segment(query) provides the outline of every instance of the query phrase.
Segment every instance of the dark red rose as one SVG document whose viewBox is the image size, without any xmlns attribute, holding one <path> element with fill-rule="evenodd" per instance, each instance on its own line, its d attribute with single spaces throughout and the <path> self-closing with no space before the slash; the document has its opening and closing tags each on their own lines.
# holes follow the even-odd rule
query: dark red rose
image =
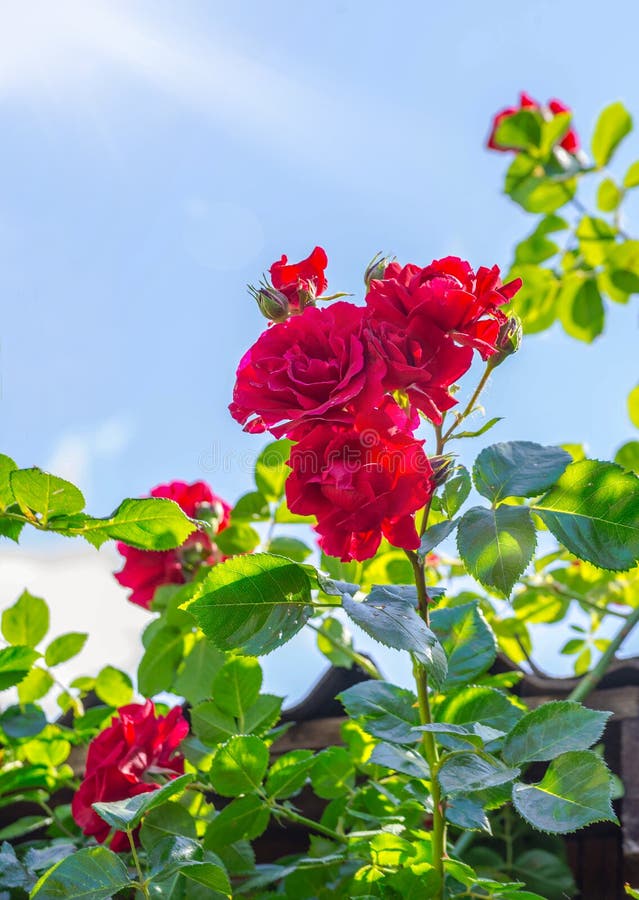
<svg viewBox="0 0 639 900">
<path fill-rule="evenodd" d="M 293 470 L 286 483 L 287 504 L 292 512 L 316 516 L 320 545 L 326 553 L 344 560 L 362 560 L 373 557 L 384 535 L 394 546 L 416 550 L 420 542 L 413 515 L 429 501 L 432 492 L 430 464 L 423 450 L 423 444 L 393 424 L 390 417 L 382 410 L 362 413 L 347 431 L 319 424 L 292 448 L 289 464 Z"/>
<path fill-rule="evenodd" d="M 92 810 L 92 803 L 118 801 L 159 788 L 165 780 L 174 778 L 184 773 L 184 759 L 175 751 L 188 733 L 189 727 L 180 707 L 173 708 L 166 716 L 158 716 L 152 701 L 148 700 L 143 704 L 130 704 L 119 709 L 110 726 L 95 737 L 89 745 L 84 778 L 72 801 L 72 816 L 85 835 L 92 836 L 102 844 L 107 838 L 111 827 Z M 110 843 L 110 848 L 117 852 L 129 850 L 129 842 L 124 832 L 116 832 Z"/>
<path fill-rule="evenodd" d="M 362 408 L 378 405 L 382 398 L 381 380 L 384 369 L 384 362 L 371 352 L 367 317 L 364 309 L 347 302 L 338 302 L 321 309 L 309 307 L 300 315 L 272 326 L 262 333 L 240 362 L 230 410 L 233 417 L 253 433 L 269 430 L 276 436 L 300 437 L 318 422 L 347 425 L 353 420 L 353 407 Z"/>
<path fill-rule="evenodd" d="M 166 551 L 145 551 L 118 542 L 117 548 L 126 561 L 122 570 L 114 575 L 116 579 L 123 587 L 131 588 L 130 601 L 148 610 L 156 590 L 160 585 L 186 583 L 191 572 L 203 564 L 212 565 L 223 559 L 208 532 L 201 530 L 190 535 L 181 547 Z M 201 519 L 212 522 L 212 532 L 218 533 L 229 525 L 230 506 L 213 492 L 205 482 L 200 481 L 189 484 L 180 480 L 158 486 L 151 491 L 151 496 L 170 499 L 177 503 L 189 517 Z"/>
<path fill-rule="evenodd" d="M 547 118 L 551 118 L 560 113 L 571 112 L 570 108 L 562 102 L 556 99 L 550 100 L 545 108 L 526 93 L 520 92 L 520 106 L 507 107 L 495 115 L 487 144 L 488 148 L 502 152 L 519 152 L 520 148 L 512 147 L 497 143 L 496 138 L 497 130 L 501 122 L 520 111 L 526 109 L 533 111 L 539 111 L 541 115 Z M 576 153 L 580 146 L 578 137 L 574 129 L 569 129 L 559 144 L 563 149 L 572 154 Z"/>
<path fill-rule="evenodd" d="M 482 267 L 475 273 L 469 263 L 456 257 L 447 257 L 422 268 L 412 264 L 403 267 L 394 261 L 387 266 L 382 279 L 371 281 L 366 299 L 376 350 L 387 361 L 383 385 L 389 391 L 400 390 L 406 393 L 410 401 L 432 421 L 439 425 L 442 412 L 455 404 L 448 390 L 470 367 L 474 348 L 486 359 L 494 354 L 501 327 L 507 318 L 498 308 L 509 301 L 522 284 L 519 279 L 502 286 L 498 267 L 489 268 Z"/>
<path fill-rule="evenodd" d="M 325 270 L 328 264 L 327 255 L 323 248 L 316 246 L 309 257 L 297 263 L 289 264 L 287 256 L 283 254 L 279 261 L 273 263 L 269 270 L 273 287 L 285 295 L 289 302 L 292 311 L 301 310 L 315 299 L 323 294 L 327 286 L 327 281 L 325 277 Z"/>
</svg>

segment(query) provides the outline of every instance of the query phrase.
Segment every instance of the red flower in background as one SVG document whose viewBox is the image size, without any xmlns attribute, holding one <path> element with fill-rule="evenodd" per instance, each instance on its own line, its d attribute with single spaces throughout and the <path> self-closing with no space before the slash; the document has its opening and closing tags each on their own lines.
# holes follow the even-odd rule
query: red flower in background
<svg viewBox="0 0 639 900">
<path fill-rule="evenodd" d="M 357 416 L 351 429 L 343 430 L 320 424 L 292 448 L 289 463 L 293 471 L 285 483 L 288 507 L 294 513 L 317 516 L 319 544 L 326 553 L 344 560 L 361 560 L 373 557 L 384 535 L 393 545 L 416 550 L 420 542 L 413 515 L 428 502 L 432 493 L 431 468 L 423 449 L 423 443 L 395 426 L 387 412 L 368 411 Z"/>
<path fill-rule="evenodd" d="M 221 560 L 221 555 L 208 532 L 201 529 L 190 535 L 181 547 L 166 551 L 146 551 L 131 547 L 123 543 L 117 543 L 117 549 L 126 561 L 122 570 L 114 575 L 116 579 L 123 587 L 131 588 L 130 601 L 148 610 L 157 587 L 168 584 L 184 584 L 187 580 L 189 571 L 203 564 L 212 565 Z M 202 519 L 213 522 L 212 529 L 216 534 L 229 524 L 230 506 L 213 492 L 205 482 L 200 481 L 189 484 L 178 480 L 170 483 L 158 486 L 151 491 L 151 496 L 170 499 L 177 503 L 189 517 Z"/>
<path fill-rule="evenodd" d="M 92 803 L 118 801 L 161 787 L 155 776 L 172 779 L 184 773 L 184 758 L 176 753 L 176 749 L 188 733 L 189 727 L 180 707 L 173 708 L 166 716 L 158 716 L 152 701 L 148 700 L 143 704 L 131 704 L 120 708 L 112 720 L 112 724 L 94 738 L 89 745 L 84 778 L 72 801 L 72 816 L 85 835 L 92 836 L 102 844 L 107 838 L 111 827 L 92 810 Z M 129 850 L 129 842 L 124 832 L 116 832 L 110 843 L 111 849 L 117 852 Z"/>
<path fill-rule="evenodd" d="M 316 246 L 307 258 L 297 263 L 288 264 L 288 257 L 283 254 L 280 260 L 273 263 L 269 270 L 273 287 L 277 289 L 287 297 L 292 310 L 300 311 L 317 297 L 321 296 L 327 288 L 327 281 L 324 274 L 328 263 L 327 255 L 323 248 Z"/>
<path fill-rule="evenodd" d="M 384 369 L 383 361 L 370 353 L 368 329 L 364 309 L 347 302 L 338 302 L 321 309 L 309 307 L 302 314 L 272 326 L 262 333 L 240 362 L 230 410 L 234 418 L 250 432 L 262 432 L 268 429 L 276 436 L 298 437 L 305 433 L 317 422 L 347 425 L 353 420 L 353 403 L 376 405 L 381 401 L 384 392 L 380 384 Z"/>
<path fill-rule="evenodd" d="M 501 122 L 524 109 L 528 109 L 532 111 L 538 111 L 543 115 L 553 117 L 560 113 L 571 112 L 570 108 L 561 101 L 554 99 L 549 101 L 545 109 L 525 92 L 521 92 L 519 106 L 508 107 L 495 115 L 487 144 L 488 148 L 502 152 L 514 151 L 518 153 L 520 148 L 512 147 L 497 143 L 496 138 L 497 130 Z M 577 133 L 571 127 L 558 144 L 569 153 L 574 154 L 579 150 L 580 145 Z"/>
</svg>

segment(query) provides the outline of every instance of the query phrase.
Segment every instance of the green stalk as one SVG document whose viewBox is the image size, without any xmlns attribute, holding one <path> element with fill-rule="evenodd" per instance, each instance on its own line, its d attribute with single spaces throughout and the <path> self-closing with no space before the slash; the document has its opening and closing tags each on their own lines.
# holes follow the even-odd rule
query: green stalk
<svg viewBox="0 0 639 900">
<path fill-rule="evenodd" d="M 331 645 L 347 656 L 373 679 L 380 680 L 382 677 L 379 671 L 370 660 L 351 648 L 341 644 L 320 628 L 309 621 L 306 625 L 327 640 Z"/>
<path fill-rule="evenodd" d="M 569 696 L 568 700 L 583 701 L 595 688 L 608 669 L 621 645 L 639 621 L 639 605 L 627 618 L 615 636 L 611 639 L 610 643 L 593 669 L 588 672 Z"/>
</svg>

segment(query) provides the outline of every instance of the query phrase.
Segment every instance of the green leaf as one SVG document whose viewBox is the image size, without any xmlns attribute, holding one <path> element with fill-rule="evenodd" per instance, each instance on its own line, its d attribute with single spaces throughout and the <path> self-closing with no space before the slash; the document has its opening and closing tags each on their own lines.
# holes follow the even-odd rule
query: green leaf
<svg viewBox="0 0 639 900">
<path fill-rule="evenodd" d="M 202 862 L 181 867 L 180 871 L 182 875 L 216 893 L 225 897 L 232 897 L 230 884 L 226 873 L 222 867 L 210 862 Z"/>
<path fill-rule="evenodd" d="M 49 628 L 49 608 L 44 600 L 34 596 L 25 590 L 14 605 L 4 610 L 2 614 L 2 633 L 7 642 L 14 645 L 21 645 L 33 648 L 45 637 Z"/>
<path fill-rule="evenodd" d="M 322 620 L 317 635 L 317 647 L 329 660 L 334 666 L 347 668 L 351 668 L 353 664 L 352 650 L 353 646 L 351 633 L 337 618 L 329 617 Z"/>
<path fill-rule="evenodd" d="M 483 806 L 478 802 L 462 796 L 457 795 L 451 798 L 446 805 L 446 818 L 448 822 L 462 829 L 473 831 L 480 830 L 491 834 L 491 826 Z"/>
<path fill-rule="evenodd" d="M 459 523 L 459 519 L 451 519 L 433 525 L 426 530 L 422 537 L 420 547 L 417 553 L 418 557 L 423 561 L 427 554 L 429 553 L 450 535 L 457 527 Z"/>
<path fill-rule="evenodd" d="M 558 175 L 548 175 L 539 163 L 524 154 L 517 154 L 506 174 L 505 191 L 517 203 L 530 213 L 553 213 L 573 198 L 577 188 L 577 179 L 564 174 Z"/>
<path fill-rule="evenodd" d="M 285 798 L 294 796 L 299 793 L 308 779 L 310 771 L 314 764 L 313 752 L 309 750 L 294 750 L 277 758 L 270 769 L 266 783 L 266 791 L 269 797 L 278 798 Z"/>
<path fill-rule="evenodd" d="M 221 796 L 234 797 L 259 789 L 268 767 L 269 757 L 268 747 L 260 738 L 252 735 L 233 737 L 219 749 L 214 758 L 209 775 L 212 786 Z"/>
<path fill-rule="evenodd" d="M 79 654 L 83 648 L 88 638 L 88 634 L 84 633 L 75 633 L 71 632 L 62 635 L 54 639 L 47 647 L 45 653 L 45 661 L 47 665 L 51 667 L 65 662 Z"/>
<path fill-rule="evenodd" d="M 254 703 L 246 712 L 244 719 L 244 731 L 249 734 L 256 734 L 260 736 L 267 733 L 272 728 L 276 725 L 280 717 L 283 698 L 270 694 L 261 694 Z"/>
<path fill-rule="evenodd" d="M 445 678 L 447 669 L 446 657 L 435 635 L 426 625 L 421 617 L 417 614 L 414 601 L 407 601 L 398 590 L 398 586 L 379 586 L 375 585 L 365 601 L 357 602 L 347 592 L 342 595 L 343 608 L 350 618 L 369 635 L 384 645 L 396 649 L 408 651 L 425 667 L 435 684 L 441 684 Z"/>
<path fill-rule="evenodd" d="M 610 224 L 603 219 L 589 216 L 584 216 L 580 221 L 574 233 L 579 240 L 579 250 L 588 266 L 596 266 L 601 265 L 605 262 L 610 249 L 614 246 L 616 238 L 616 231 Z M 581 273 L 576 273 L 575 277 L 579 279 Z M 568 277 L 566 275 L 564 283 Z"/>
<path fill-rule="evenodd" d="M 413 778 L 430 780 L 430 771 L 428 765 L 421 754 L 410 748 L 400 748 L 385 742 L 380 742 L 374 748 L 369 762 L 401 773 Z"/>
<path fill-rule="evenodd" d="M 478 455 L 473 468 L 473 478 L 476 489 L 493 503 L 497 503 L 508 497 L 532 497 L 541 494 L 555 483 L 571 461 L 571 455 L 559 447 L 544 446 L 528 441 L 514 441 L 494 444 L 486 448 Z"/>
<path fill-rule="evenodd" d="M 455 754 L 444 758 L 438 774 L 438 778 L 443 790 L 447 794 L 464 794 L 470 791 L 480 790 L 511 782 L 519 775 L 520 769 L 508 767 L 497 759 L 486 754 L 479 755 L 475 753 L 469 752 Z"/>
<path fill-rule="evenodd" d="M 470 573 L 483 585 L 508 599 L 515 583 L 525 570 L 531 560 L 536 544 L 535 530 L 528 508 L 502 505 L 494 509 L 475 507 L 465 513 L 461 520 L 457 534 L 457 544 L 460 555 Z"/>
<path fill-rule="evenodd" d="M 639 160 L 630 165 L 624 177 L 623 183 L 623 187 L 628 189 L 633 188 L 639 185 Z"/>
<path fill-rule="evenodd" d="M 639 441 L 628 441 L 618 449 L 614 458 L 614 462 L 629 471 L 639 474 Z"/>
<path fill-rule="evenodd" d="M 260 836 L 266 829 L 270 816 L 270 810 L 259 797 L 252 794 L 234 800 L 222 809 L 208 825 L 204 841 L 204 847 L 212 851 L 244 839 L 253 840 Z"/>
<path fill-rule="evenodd" d="M 271 442 L 260 454 L 256 462 L 255 473 L 255 480 L 258 490 L 267 501 L 278 501 L 284 496 L 284 486 L 290 470 L 286 464 L 290 454 L 292 442 L 286 439 Z"/>
<path fill-rule="evenodd" d="M 218 533 L 215 538 L 215 542 L 220 551 L 225 555 L 230 556 L 242 553 L 249 553 L 259 545 L 260 541 L 260 536 L 250 525 L 243 523 L 234 523 Z"/>
<path fill-rule="evenodd" d="M 37 468 L 12 470 L 10 477 L 11 487 L 15 500 L 23 510 L 29 510 L 42 516 L 44 522 L 56 515 L 68 515 L 80 512 L 85 507 L 85 500 L 80 490 L 68 481 L 46 473 Z"/>
<path fill-rule="evenodd" d="M 457 474 L 447 480 L 442 490 L 442 503 L 446 511 L 449 518 L 452 518 L 458 511 L 466 500 L 471 490 L 471 480 L 469 472 L 462 465 L 455 470 Z"/>
<path fill-rule="evenodd" d="M 548 761 L 568 751 L 586 750 L 600 739 L 610 713 L 590 710 L 573 701 L 553 701 L 544 704 L 526 715 L 519 721 L 505 739 L 502 749 L 502 756 L 505 762 L 513 766 L 535 761 Z"/>
<path fill-rule="evenodd" d="M 161 498 L 125 499 L 113 515 L 105 519 L 99 519 L 86 516 L 79 516 L 71 520 L 67 529 L 84 537 L 95 546 L 99 547 L 107 540 L 111 539 L 121 541 L 136 548 L 150 550 L 168 550 L 181 545 L 197 527 L 173 500 Z"/>
<path fill-rule="evenodd" d="M 521 319 L 524 334 L 530 334 L 537 333 L 545 330 L 551 326 L 557 317 L 557 299 L 560 282 L 554 272 L 550 269 L 532 265 L 517 265 L 510 270 L 508 278 L 520 277 L 523 282 L 522 288 L 517 292 L 510 305 L 509 309 Z"/>
<path fill-rule="evenodd" d="M 523 715 L 522 709 L 514 704 L 508 696 L 491 687 L 471 686 L 446 696 L 436 711 L 436 717 L 439 722 L 465 726 L 472 730 L 477 723 L 502 732 L 509 732 Z"/>
<path fill-rule="evenodd" d="M 16 463 L 8 455 L 0 454 L 0 508 L 5 508 L 13 504 L 15 500 L 11 486 L 11 473 L 17 469 Z"/>
<path fill-rule="evenodd" d="M 524 150 L 540 147 L 541 139 L 542 118 L 537 111 L 523 109 L 504 118 L 497 127 L 494 140 L 496 144 L 502 147 Z"/>
<path fill-rule="evenodd" d="M 637 890 L 633 889 L 630 885 L 626 884 L 625 886 L 625 890 L 627 895 L 633 898 L 639 898 L 639 890 Z"/>
<path fill-rule="evenodd" d="M 212 568 L 198 586 L 195 597 L 189 608 L 204 633 L 215 645 L 224 650 L 239 649 L 250 655 L 266 654 L 285 643 L 301 629 L 311 614 L 311 587 L 308 575 L 302 567 L 281 557 L 265 554 L 255 554 L 228 560 Z"/>
<path fill-rule="evenodd" d="M 311 780 L 315 794 L 323 799 L 336 799 L 348 793 L 354 787 L 355 777 L 355 770 L 354 763 L 347 749 L 343 747 L 329 747 L 319 752 L 315 758 L 311 774 Z"/>
<path fill-rule="evenodd" d="M 597 207 L 604 212 L 612 212 L 618 208 L 623 198 L 623 193 L 612 178 L 605 178 L 600 184 L 597 191 Z"/>
<path fill-rule="evenodd" d="M 12 646 L 0 650 L 0 691 L 8 688 L 20 683 L 26 676 L 34 661 L 41 656 L 39 653 L 28 647 L 22 646 Z"/>
<path fill-rule="evenodd" d="M 356 685 L 339 694 L 337 698 L 341 701 L 348 715 L 354 718 L 363 717 L 366 731 L 374 736 L 394 743 L 405 744 L 413 744 L 418 742 L 421 737 L 412 729 L 420 723 L 416 707 L 417 699 L 413 693 L 382 681 L 368 681 Z"/>
<path fill-rule="evenodd" d="M 231 518 L 232 522 L 239 522 L 243 521 L 256 522 L 262 522 L 270 520 L 270 511 L 268 502 L 264 496 L 257 491 L 253 491 L 246 494 L 239 498 L 231 513 Z"/>
<path fill-rule="evenodd" d="M 625 471 L 615 464 L 588 460 L 569 465 L 553 488 L 532 507 L 555 537 L 571 552 L 578 557 L 604 569 L 625 570 L 632 568 L 639 558 L 639 479 L 633 474 Z"/>
<path fill-rule="evenodd" d="M 495 660 L 497 648 L 496 640 L 477 604 L 471 603 L 452 607 L 444 607 L 434 610 L 430 618 L 432 628 L 442 645 L 448 661 L 448 673 L 445 683 L 445 689 L 469 683 L 489 669 Z"/>
<path fill-rule="evenodd" d="M 491 429 L 498 423 L 503 420 L 503 417 L 493 417 L 486 422 L 480 427 L 474 430 L 459 432 L 455 432 L 450 439 L 459 439 L 474 438 L 482 435 Z"/>
<path fill-rule="evenodd" d="M 195 821 L 189 812 L 177 802 L 169 802 L 151 811 L 144 819 L 140 832 L 140 840 L 147 853 L 160 841 L 170 836 L 180 836 L 192 839 L 196 838 L 196 830 Z"/>
<path fill-rule="evenodd" d="M 298 562 L 304 562 L 313 552 L 303 541 L 293 538 L 285 536 L 279 536 L 271 540 L 269 546 L 269 552 L 283 556 Z"/>
<path fill-rule="evenodd" d="M 143 696 L 150 697 L 163 691 L 171 690 L 178 667 L 183 658 L 184 642 L 184 635 L 178 628 L 171 626 L 165 626 L 155 634 L 145 651 L 138 668 L 138 687 Z"/>
<path fill-rule="evenodd" d="M 600 115 L 596 124 L 592 140 L 592 154 L 598 168 L 604 167 L 610 160 L 619 144 L 632 129 L 632 118 L 621 102 L 615 102 L 606 107 Z"/>
<path fill-rule="evenodd" d="M 617 291 L 621 291 L 626 295 L 639 292 L 639 240 L 626 240 L 611 247 L 607 253 L 608 274 L 613 286 Z M 620 299 L 612 294 L 612 299 Z"/>
<path fill-rule="evenodd" d="M 168 802 L 173 797 L 182 792 L 194 779 L 194 774 L 184 774 L 169 781 L 160 788 L 130 797 L 123 800 L 111 802 L 97 802 L 92 804 L 93 810 L 108 824 L 112 827 L 122 831 L 133 830 L 139 825 L 142 819 L 146 814 Z"/>
<path fill-rule="evenodd" d="M 596 280 L 592 278 L 584 278 L 579 274 L 564 278 L 558 297 L 559 311 L 559 317 L 566 333 L 575 339 L 590 343 L 603 332 L 605 315 L 602 298 Z"/>
<path fill-rule="evenodd" d="M 234 718 L 220 709 L 214 701 L 205 701 L 196 705 L 191 712 L 191 722 L 194 732 L 201 741 L 208 745 L 215 745 L 225 741 L 231 736 L 236 734 L 238 730 Z"/>
<path fill-rule="evenodd" d="M 184 664 L 174 682 L 173 688 L 176 694 L 183 697 L 193 704 L 212 696 L 213 680 L 225 661 L 225 654 L 219 650 L 210 642 L 201 637 L 195 644 L 184 660 Z"/>
<path fill-rule="evenodd" d="M 26 703 L 22 706 L 15 705 L 7 707 L 0 716 L 0 727 L 9 738 L 20 739 L 27 737 L 32 737 L 43 731 L 47 724 L 47 719 L 41 708 L 31 703 Z"/>
<path fill-rule="evenodd" d="M 236 656 L 227 661 L 218 672 L 213 682 L 213 694 L 220 709 L 224 712 L 237 717 L 243 716 L 248 708 L 257 700 L 262 683 L 262 671 L 258 661 L 252 657 Z"/>
<path fill-rule="evenodd" d="M 627 400 L 628 415 L 632 423 L 635 427 L 639 428 L 639 385 L 630 391 Z"/>
<path fill-rule="evenodd" d="M 111 666 L 106 666 L 99 673 L 96 679 L 94 690 L 98 697 L 109 706 L 115 707 L 119 707 L 130 703 L 133 696 L 133 686 L 130 677 L 125 673 Z"/>
<path fill-rule="evenodd" d="M 184 866 L 200 861 L 203 854 L 200 846 L 197 841 L 181 835 L 169 835 L 163 837 L 152 847 L 148 857 L 148 864 L 150 872 L 156 881 L 164 881 Z"/>
<path fill-rule="evenodd" d="M 551 763 L 541 782 L 534 784 L 516 784 L 513 789 L 513 800 L 515 807 L 522 817 L 537 829 L 557 834 L 569 833 L 596 821 L 609 821 L 618 823 L 610 802 L 610 773 L 604 762 L 592 751 L 575 751 L 563 754 Z"/>
<path fill-rule="evenodd" d="M 36 900 L 85 900 L 108 900 L 119 891 L 129 886 L 130 881 L 126 867 L 118 855 L 104 847 L 98 846 L 83 849 L 61 860 L 38 881 L 30 896 Z"/>
</svg>

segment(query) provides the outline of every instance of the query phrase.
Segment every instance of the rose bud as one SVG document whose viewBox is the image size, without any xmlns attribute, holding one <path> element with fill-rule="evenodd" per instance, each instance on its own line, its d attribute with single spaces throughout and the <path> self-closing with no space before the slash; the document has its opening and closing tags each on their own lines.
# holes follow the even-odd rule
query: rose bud
<svg viewBox="0 0 639 900">
<path fill-rule="evenodd" d="M 378 251 L 369 263 L 364 274 L 364 281 L 367 288 L 368 289 L 372 280 L 379 280 L 383 279 L 386 268 L 394 259 L 394 257 L 387 257 Z"/>
<path fill-rule="evenodd" d="M 283 293 L 267 283 L 263 282 L 258 289 L 251 285 L 248 286 L 249 291 L 256 301 L 260 310 L 264 317 L 274 322 L 281 322 L 286 320 L 290 314 L 290 305 L 288 299 Z"/>
<path fill-rule="evenodd" d="M 496 342 L 496 353 L 490 357 L 489 362 L 490 367 L 494 368 L 499 365 L 509 356 L 515 353 L 519 349 L 522 338 L 522 327 L 520 319 L 516 316 L 511 316 L 504 322 L 500 328 Z"/>
<path fill-rule="evenodd" d="M 452 455 L 440 455 L 438 456 L 429 457 L 429 462 L 432 469 L 432 476 L 431 481 L 434 488 L 441 487 L 448 479 L 451 475 L 455 467 L 455 457 Z"/>
<path fill-rule="evenodd" d="M 223 506 L 218 500 L 213 502 L 202 502 L 196 506 L 195 514 L 195 518 L 201 521 L 206 522 L 209 530 L 214 534 L 218 533 L 219 527 L 225 516 L 225 511 Z"/>
</svg>

